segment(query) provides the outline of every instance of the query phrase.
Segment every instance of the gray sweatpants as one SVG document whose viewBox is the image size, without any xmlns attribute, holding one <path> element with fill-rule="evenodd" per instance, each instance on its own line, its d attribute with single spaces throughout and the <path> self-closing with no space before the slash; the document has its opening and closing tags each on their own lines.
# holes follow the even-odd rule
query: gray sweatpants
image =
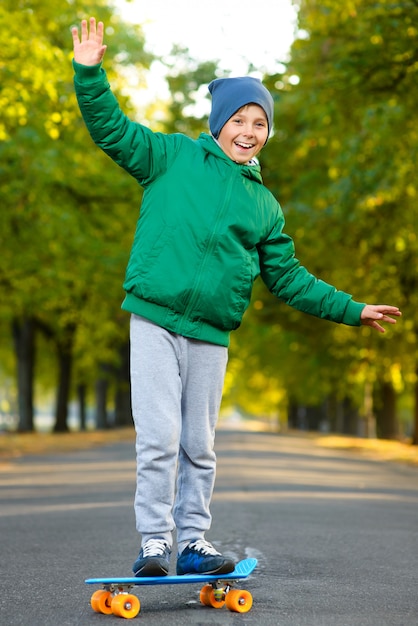
<svg viewBox="0 0 418 626">
<path fill-rule="evenodd" d="M 172 532 L 176 527 L 178 546 L 182 547 L 191 540 L 203 538 L 211 523 L 210 505 L 216 472 L 216 457 L 214 451 L 215 427 L 219 411 L 228 355 L 227 348 L 174 334 L 140 317 L 131 315 L 131 368 L 132 408 L 136 431 L 137 483 L 135 502 L 136 527 L 144 542 L 151 538 L 163 538 L 172 546 Z"/>
</svg>

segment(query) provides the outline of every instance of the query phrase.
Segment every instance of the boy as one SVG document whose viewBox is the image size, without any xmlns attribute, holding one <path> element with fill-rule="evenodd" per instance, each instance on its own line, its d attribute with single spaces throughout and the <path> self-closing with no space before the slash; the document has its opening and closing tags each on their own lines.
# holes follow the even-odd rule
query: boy
<svg viewBox="0 0 418 626">
<path fill-rule="evenodd" d="M 211 525 L 210 505 L 215 475 L 214 436 L 226 366 L 229 333 L 238 327 L 250 299 L 252 285 L 259 273 L 272 293 L 295 308 L 323 318 L 351 325 L 366 324 L 384 333 L 380 322 L 396 323 L 392 316 L 402 315 L 396 307 L 355 303 L 350 296 L 315 278 L 295 259 L 292 239 L 283 233 L 284 219 L 280 206 L 262 183 L 260 168 L 254 159 L 268 140 L 273 118 L 273 98 L 259 81 L 249 77 L 214 80 L 209 86 L 213 101 L 209 121 L 211 136 L 204 133 L 195 141 L 181 134 L 167 135 L 156 133 L 125 117 L 111 91 L 101 64 L 107 46 L 103 45 L 103 23 L 82 21 L 80 42 L 77 28 L 73 28 L 75 85 L 81 111 L 94 142 L 143 186 L 144 195 L 124 285 L 126 295 L 122 307 L 131 313 L 131 374 L 133 414 L 137 436 L 137 487 L 135 501 L 136 526 L 142 537 L 140 553 L 132 568 L 136 576 L 167 575 L 172 544 L 172 533 L 176 528 L 178 548 L 177 573 L 228 573 L 234 569 L 234 562 L 221 554 L 204 538 Z"/>
</svg>

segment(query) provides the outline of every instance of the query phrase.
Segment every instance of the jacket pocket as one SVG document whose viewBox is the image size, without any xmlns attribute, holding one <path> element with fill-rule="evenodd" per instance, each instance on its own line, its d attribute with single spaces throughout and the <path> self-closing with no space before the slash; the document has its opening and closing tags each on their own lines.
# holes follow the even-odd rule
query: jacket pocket
<svg viewBox="0 0 418 626">
<path fill-rule="evenodd" d="M 162 252 L 169 247 L 171 241 L 174 236 L 175 229 L 171 226 L 163 225 L 158 232 L 154 235 L 151 240 L 149 236 L 144 236 L 144 233 L 137 233 L 133 244 L 129 261 L 124 285 L 124 289 L 140 298 L 147 297 L 150 290 L 155 282 L 155 277 L 157 273 L 155 268 L 161 261 Z"/>
<path fill-rule="evenodd" d="M 204 321 L 222 330 L 233 330 L 239 327 L 244 313 L 248 307 L 251 299 L 252 287 L 256 275 L 256 266 L 251 253 L 245 250 L 235 264 L 226 263 L 220 268 L 213 271 L 206 282 L 204 291 L 201 295 L 199 310 L 195 312 Z M 214 279 L 215 275 L 217 279 L 215 283 Z"/>
</svg>

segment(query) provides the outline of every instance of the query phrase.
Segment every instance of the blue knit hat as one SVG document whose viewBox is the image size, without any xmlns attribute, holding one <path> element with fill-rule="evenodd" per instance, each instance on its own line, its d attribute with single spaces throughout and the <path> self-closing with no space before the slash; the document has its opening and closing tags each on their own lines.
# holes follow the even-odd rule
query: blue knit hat
<svg viewBox="0 0 418 626">
<path fill-rule="evenodd" d="M 251 77 L 236 77 L 231 78 L 222 78 L 213 80 L 208 87 L 212 97 L 212 107 L 209 119 L 209 125 L 212 135 L 217 139 L 223 127 L 233 114 L 245 105 L 253 103 L 262 107 L 266 114 L 269 133 L 272 127 L 274 106 L 273 99 L 270 93 L 258 79 Z"/>
</svg>

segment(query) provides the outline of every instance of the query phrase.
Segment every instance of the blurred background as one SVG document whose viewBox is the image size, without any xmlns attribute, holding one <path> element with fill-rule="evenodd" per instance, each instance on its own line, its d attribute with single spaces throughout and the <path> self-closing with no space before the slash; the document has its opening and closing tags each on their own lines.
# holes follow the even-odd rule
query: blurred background
<svg viewBox="0 0 418 626">
<path fill-rule="evenodd" d="M 105 22 L 107 49 L 104 66 L 123 109 L 133 118 L 161 132 L 183 132 L 195 137 L 206 131 L 209 108 L 207 85 L 215 77 L 249 74 L 263 79 L 275 98 L 275 131 L 260 157 L 264 181 L 282 205 L 299 260 L 316 276 L 350 293 L 359 301 L 400 306 L 404 318 L 383 336 L 369 329 L 339 326 L 298 313 L 272 297 L 260 280 L 255 283 L 252 303 L 240 329 L 232 335 L 221 420 L 231 424 L 255 421 L 271 431 L 300 430 L 406 440 L 418 445 L 417 276 L 418 164 L 418 4 L 416 0 L 274 0 L 213 2 L 203 8 L 194 1 L 142 3 L 106 0 L 1 0 L 0 15 L 0 431 L 55 431 L 108 429 L 132 424 L 129 382 L 129 316 L 121 310 L 123 279 L 141 199 L 139 185 L 95 147 L 83 124 L 73 90 L 71 26 L 92 15 Z"/>
</svg>

